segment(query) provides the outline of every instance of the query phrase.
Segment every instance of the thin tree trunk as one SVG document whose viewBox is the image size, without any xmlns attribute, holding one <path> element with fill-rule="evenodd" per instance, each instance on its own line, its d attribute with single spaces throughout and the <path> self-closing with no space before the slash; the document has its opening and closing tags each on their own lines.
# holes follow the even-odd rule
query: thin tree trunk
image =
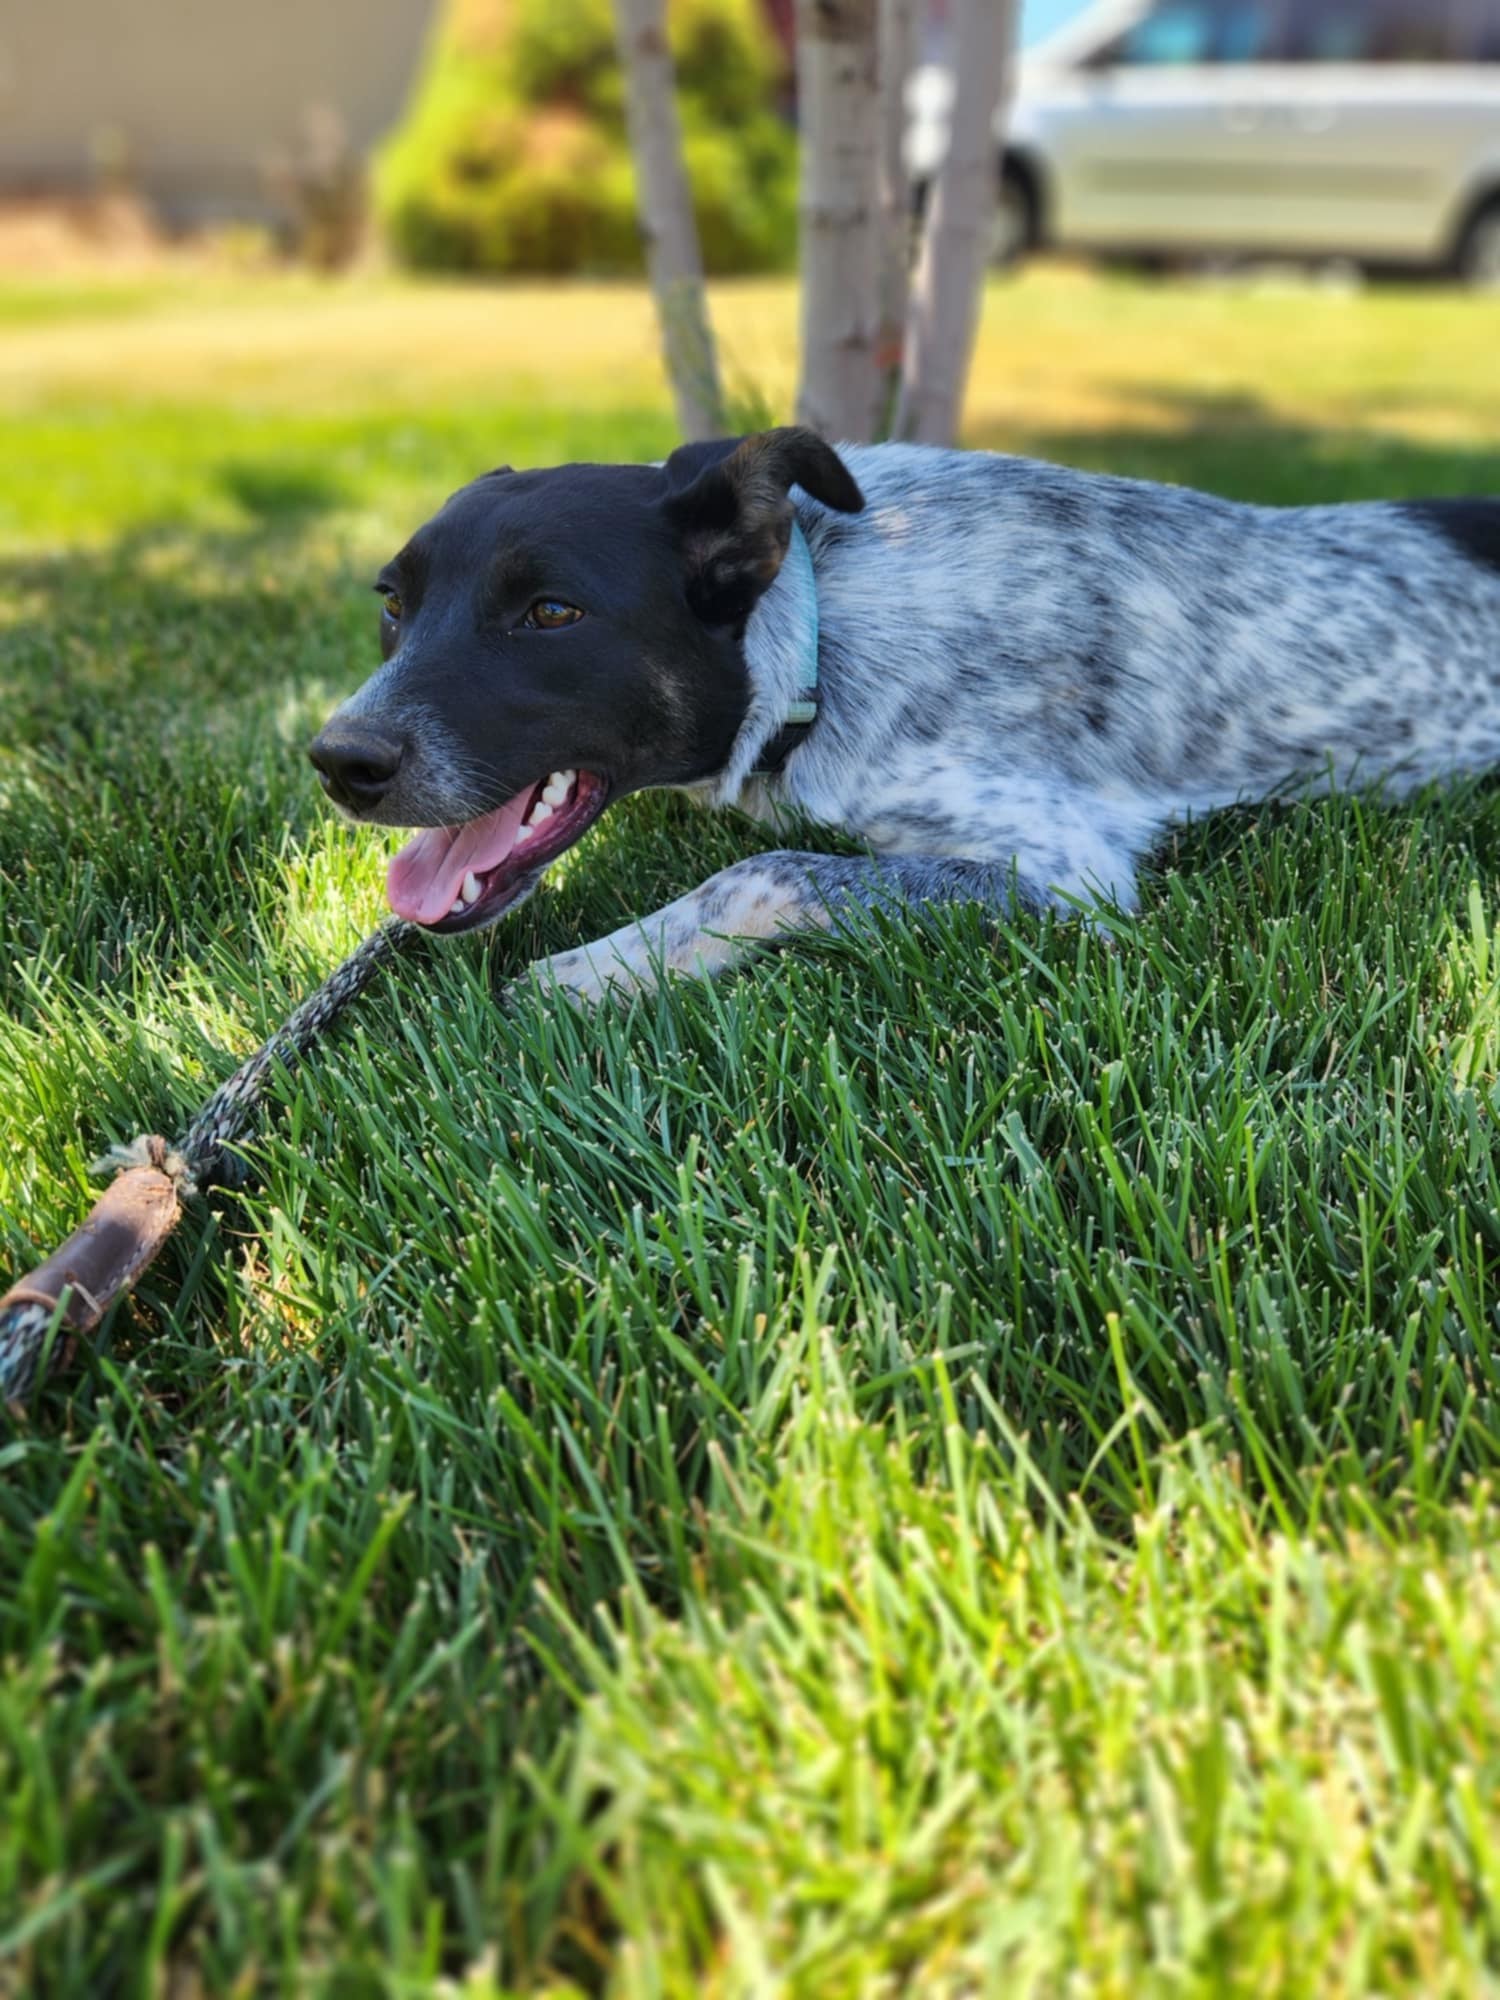
<svg viewBox="0 0 1500 2000">
<path fill-rule="evenodd" d="M 722 435 L 727 428 L 714 341 L 707 309 L 697 231 L 684 164 L 675 90 L 675 73 L 665 27 L 665 0 L 615 0 L 617 42 L 625 78 L 627 121 L 635 169 L 639 221 L 660 324 L 664 356 L 682 436 L 689 440 Z"/>
<path fill-rule="evenodd" d="M 801 150 L 802 381 L 798 401 L 798 419 L 829 438 L 857 440 L 872 437 L 879 394 L 876 352 L 880 258 L 876 168 L 880 134 L 879 84 L 876 40 L 877 0 L 797 0 L 797 63 Z"/>
<path fill-rule="evenodd" d="M 879 242 L 878 311 L 876 343 L 877 399 L 873 435 L 882 436 L 890 427 L 900 389 L 911 273 L 912 235 L 912 192 L 905 164 L 906 88 L 915 64 L 921 11 L 920 0 L 880 0 L 878 41 L 881 129 L 878 169 Z"/>
<path fill-rule="evenodd" d="M 955 89 L 949 151 L 941 169 L 925 225 L 908 324 L 902 388 L 893 430 L 899 438 L 950 445 L 955 440 L 975 336 L 998 190 L 999 152 L 993 118 L 1007 84 L 1014 42 L 1016 0 L 953 0 Z"/>
</svg>

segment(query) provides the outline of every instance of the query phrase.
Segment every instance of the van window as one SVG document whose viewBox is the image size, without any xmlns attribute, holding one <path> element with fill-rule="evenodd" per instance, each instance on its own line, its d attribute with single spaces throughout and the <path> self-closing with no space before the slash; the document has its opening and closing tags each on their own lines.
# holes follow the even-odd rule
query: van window
<svg viewBox="0 0 1500 2000">
<path fill-rule="evenodd" d="M 1212 39 L 1212 17 L 1208 4 L 1192 4 L 1192 0 L 1182 0 L 1182 4 L 1167 4 L 1150 13 L 1123 37 L 1117 58 L 1129 64 L 1156 65 L 1198 64 L 1207 61 Z"/>
<path fill-rule="evenodd" d="M 1268 0 L 1231 0 L 1220 8 L 1215 60 L 1232 63 L 1273 61 L 1284 54 L 1283 7 Z"/>
<path fill-rule="evenodd" d="M 1458 11 L 1455 23 L 1458 56 L 1460 60 L 1472 62 L 1500 63 L 1500 0 L 1458 0 Z"/>
<path fill-rule="evenodd" d="M 1382 63 L 1500 62 L 1500 0 L 1161 0 L 1133 26 L 1095 50 L 1082 65 L 1090 71 L 1118 65 L 1172 65 L 1269 62 Z"/>
<path fill-rule="evenodd" d="M 1169 65 L 1259 62 L 1276 59 L 1283 51 L 1282 17 L 1289 0 L 1162 0 L 1156 8 L 1088 60 L 1090 68 L 1111 66 L 1117 63 L 1136 65 Z"/>
<path fill-rule="evenodd" d="M 1455 59 L 1454 0 L 1406 0 L 1376 0 L 1371 9 L 1369 60 L 1378 61 L 1444 62 Z"/>
<path fill-rule="evenodd" d="M 1470 0 L 1304 0 L 1291 14 L 1288 55 L 1292 60 L 1335 63 L 1394 62 L 1434 63 L 1458 59 L 1458 15 L 1467 8 Z"/>
</svg>

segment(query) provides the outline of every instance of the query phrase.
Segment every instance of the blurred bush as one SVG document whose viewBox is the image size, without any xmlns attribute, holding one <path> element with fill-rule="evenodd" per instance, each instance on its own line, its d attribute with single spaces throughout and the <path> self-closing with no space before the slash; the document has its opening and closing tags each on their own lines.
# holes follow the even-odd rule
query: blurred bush
<svg viewBox="0 0 1500 2000">
<path fill-rule="evenodd" d="M 634 272 L 643 267 L 610 0 L 452 0 L 404 121 L 385 146 L 376 168 L 376 209 L 389 241 L 402 261 L 424 269 L 552 274 Z M 795 250 L 795 136 L 776 108 L 786 89 L 783 56 L 756 0 L 668 0 L 684 142 L 705 263 L 711 274 L 761 270 L 789 262 Z"/>
</svg>

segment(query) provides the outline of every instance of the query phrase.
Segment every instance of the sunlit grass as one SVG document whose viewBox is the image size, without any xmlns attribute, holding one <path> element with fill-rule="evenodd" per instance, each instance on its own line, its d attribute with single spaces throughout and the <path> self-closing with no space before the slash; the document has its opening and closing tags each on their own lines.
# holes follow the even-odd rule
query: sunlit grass
<svg viewBox="0 0 1500 2000">
<path fill-rule="evenodd" d="M 986 1405 L 977 1444 L 951 1419 L 927 1479 L 860 1420 L 840 1376 L 837 1348 L 808 1331 L 779 1473 L 738 1513 L 728 1504 L 719 1570 L 679 1617 L 663 1619 L 641 1592 L 625 1594 L 608 1655 L 577 1633 L 577 1651 L 601 1690 L 587 1701 L 561 1818 L 582 1849 L 608 1844 L 610 1867 L 595 1872 L 601 1959 L 620 1968 L 619 1992 L 724 1995 L 785 1988 L 845 2000 L 908 1986 L 926 1995 L 1479 1993 L 1486 1990 L 1495 1937 L 1475 1907 L 1494 1913 L 1500 1780 L 1491 1653 L 1500 1638 L 1500 1581 L 1482 1499 L 1409 1543 L 1355 1526 L 1339 1537 L 1269 1530 L 1231 1476 L 1200 1450 L 1156 1460 L 1128 1537 L 1116 1541 L 1039 1479 L 998 1404 Z"/>
<path fill-rule="evenodd" d="M 663 799 L 611 813 L 546 893 L 486 940 L 414 948 L 266 1109 L 245 1194 L 200 1209 L 91 1353 L 0 1440 L 0 1991 L 79 1992 L 591 1992 L 648 1995 L 1484 1994 L 1500 1976 L 1500 1819 L 1489 1497 L 1499 1446 L 1496 939 L 1500 801 L 1477 784 L 1397 807 L 1353 798 L 1224 816 L 1171 840 L 1113 935 L 957 911 L 814 941 L 732 979 L 590 1019 L 497 998 L 520 965 L 666 899 L 765 837 Z M 490 463 L 659 454 L 672 439 L 638 292 L 219 285 L 0 297 L 0 1134 L 0 1265 L 15 1270 L 81 1218 L 97 1153 L 145 1128 L 168 1133 L 380 916 L 385 851 L 321 810 L 300 744 L 372 661 L 372 568 L 457 483 Z M 991 290 L 972 437 L 1275 499 L 1500 489 L 1497 307 L 1438 293 L 1155 287 L 1046 271 Z M 794 301 L 774 285 L 723 289 L 716 310 L 742 374 L 779 405 L 789 378 Z"/>
</svg>

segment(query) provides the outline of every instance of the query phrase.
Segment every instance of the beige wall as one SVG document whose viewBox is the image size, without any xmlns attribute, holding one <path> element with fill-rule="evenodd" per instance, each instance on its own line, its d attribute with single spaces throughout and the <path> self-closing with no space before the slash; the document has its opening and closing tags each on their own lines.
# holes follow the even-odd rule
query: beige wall
<svg viewBox="0 0 1500 2000">
<path fill-rule="evenodd" d="M 94 185 L 100 152 L 123 140 L 134 183 L 176 221 L 266 212 L 263 172 L 267 160 L 296 150 L 311 106 L 334 106 L 354 146 L 365 151 L 398 117 L 421 53 L 434 0 L 137 0 L 0 0 L 0 192 L 77 189 Z"/>
</svg>

